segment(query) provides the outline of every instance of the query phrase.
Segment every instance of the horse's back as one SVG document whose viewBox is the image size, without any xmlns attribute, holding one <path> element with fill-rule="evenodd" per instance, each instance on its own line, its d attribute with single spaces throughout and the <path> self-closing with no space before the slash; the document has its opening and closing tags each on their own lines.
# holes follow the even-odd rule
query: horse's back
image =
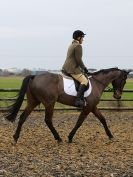
<svg viewBox="0 0 133 177">
<path fill-rule="evenodd" d="M 39 75 L 36 75 L 34 79 L 32 84 L 37 87 L 46 87 L 50 85 L 54 85 L 58 84 L 59 79 L 58 74 L 50 73 L 51 72 L 47 72 Z"/>
</svg>

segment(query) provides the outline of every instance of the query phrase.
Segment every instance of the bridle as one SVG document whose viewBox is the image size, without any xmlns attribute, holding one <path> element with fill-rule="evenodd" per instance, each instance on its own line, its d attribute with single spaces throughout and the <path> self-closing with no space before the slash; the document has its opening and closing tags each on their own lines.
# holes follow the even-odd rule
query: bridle
<svg viewBox="0 0 133 177">
<path fill-rule="evenodd" d="M 114 91 L 114 88 L 112 88 L 108 86 L 107 86 L 97 79 L 95 77 L 91 76 L 91 77 L 103 86 L 107 88 L 107 91 Z"/>
<path fill-rule="evenodd" d="M 108 86 L 106 87 L 107 86 L 100 81 L 94 77 L 93 76 L 92 74 L 91 76 L 92 78 L 102 85 L 107 88 L 107 91 L 114 91 L 112 92 L 116 91 L 115 87 L 113 85 L 113 88 L 112 88 Z M 124 80 L 123 78 L 122 80 Z"/>
</svg>

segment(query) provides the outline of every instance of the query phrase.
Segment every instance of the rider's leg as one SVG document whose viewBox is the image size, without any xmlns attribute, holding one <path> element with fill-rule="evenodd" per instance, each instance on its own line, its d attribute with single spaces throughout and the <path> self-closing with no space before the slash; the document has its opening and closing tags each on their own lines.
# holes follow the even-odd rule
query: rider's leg
<svg viewBox="0 0 133 177">
<path fill-rule="evenodd" d="M 72 77 L 78 81 L 80 82 L 80 85 L 79 89 L 77 93 L 77 97 L 75 103 L 76 106 L 79 107 L 84 107 L 85 105 L 85 100 L 83 99 L 85 90 L 86 90 L 88 82 L 88 79 L 82 74 L 75 74 L 77 75 L 73 74 L 72 73 Z"/>
</svg>

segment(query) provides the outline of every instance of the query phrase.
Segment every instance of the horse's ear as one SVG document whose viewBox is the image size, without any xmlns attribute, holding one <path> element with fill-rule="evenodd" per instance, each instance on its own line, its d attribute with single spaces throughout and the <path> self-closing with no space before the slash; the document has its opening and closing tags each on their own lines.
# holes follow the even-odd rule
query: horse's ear
<svg viewBox="0 0 133 177">
<path fill-rule="evenodd" d="M 127 70 L 123 70 L 127 75 L 131 72 L 133 72 L 133 70 L 131 69 Z"/>
</svg>

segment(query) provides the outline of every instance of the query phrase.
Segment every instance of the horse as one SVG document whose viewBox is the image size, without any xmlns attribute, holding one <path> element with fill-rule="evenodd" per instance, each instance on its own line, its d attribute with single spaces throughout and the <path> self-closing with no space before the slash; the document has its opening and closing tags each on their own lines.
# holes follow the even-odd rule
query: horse
<svg viewBox="0 0 133 177">
<path fill-rule="evenodd" d="M 14 122 L 16 118 L 21 106 L 26 93 L 27 97 L 27 104 L 23 112 L 20 114 L 17 128 L 13 137 L 15 144 L 18 141 L 23 123 L 25 122 L 27 118 L 36 106 L 42 103 L 45 108 L 45 122 L 57 142 L 63 142 L 60 136 L 53 125 L 52 120 L 54 109 L 55 103 L 58 102 L 66 105 L 75 106 L 75 101 L 76 97 L 69 95 L 64 92 L 63 83 L 63 75 L 49 72 L 47 72 L 39 75 L 32 75 L 26 76 L 23 80 L 21 87 L 15 100 L 13 104 L 7 107 L 7 112 L 5 118 L 9 121 Z M 113 136 L 107 125 L 106 120 L 97 106 L 99 102 L 103 92 L 108 85 L 112 82 L 113 97 L 116 99 L 121 99 L 121 97 L 125 83 L 126 83 L 127 76 L 129 72 L 125 70 L 123 70 L 116 68 L 110 68 L 108 69 L 104 69 L 91 73 L 90 81 L 92 86 L 92 90 L 89 96 L 85 98 L 87 103 L 85 107 L 82 108 L 80 114 L 76 123 L 74 127 L 68 136 L 68 142 L 71 143 L 76 132 L 82 124 L 91 111 L 99 120 L 103 126 L 106 134 L 110 140 Z"/>
</svg>

